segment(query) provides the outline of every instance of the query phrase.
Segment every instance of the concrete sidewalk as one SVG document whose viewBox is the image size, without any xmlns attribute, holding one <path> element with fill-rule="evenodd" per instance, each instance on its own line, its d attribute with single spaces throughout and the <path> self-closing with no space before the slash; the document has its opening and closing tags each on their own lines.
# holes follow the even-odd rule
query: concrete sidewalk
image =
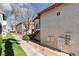
<svg viewBox="0 0 79 59">
<path fill-rule="evenodd" d="M 33 48 L 32 46 L 31 46 L 25 41 L 19 38 L 19 36 L 18 36 L 14 34 L 13 34 L 16 39 L 19 44 L 20 42 L 20 45 L 23 49 L 26 54 L 28 54 L 28 56 L 43 56 L 43 55 L 34 49 Z"/>
<path fill-rule="evenodd" d="M 68 54 L 61 52 L 60 52 L 56 50 L 51 49 L 47 47 L 43 46 L 32 41 L 30 41 L 29 44 L 30 45 L 39 52 L 43 54 L 45 56 L 70 56 Z"/>
<path fill-rule="evenodd" d="M 46 47 L 41 46 L 33 42 L 30 42 L 28 43 L 20 38 L 19 36 L 14 34 L 14 36 L 16 39 L 18 43 L 20 43 L 21 48 L 22 47 L 25 52 L 26 53 L 30 56 L 69 56 L 68 54 L 60 52 L 50 49 Z M 43 51 L 42 52 L 40 51 L 43 47 Z M 36 48 L 34 46 L 35 44 Z M 43 52 L 45 53 L 42 53 Z M 48 54 L 49 55 L 47 55 L 47 54 Z"/>
</svg>

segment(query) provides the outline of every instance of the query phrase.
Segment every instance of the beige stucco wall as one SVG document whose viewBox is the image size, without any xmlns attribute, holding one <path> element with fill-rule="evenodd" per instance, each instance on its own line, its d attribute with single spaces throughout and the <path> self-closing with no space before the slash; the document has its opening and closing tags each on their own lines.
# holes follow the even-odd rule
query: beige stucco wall
<svg viewBox="0 0 79 59">
<path fill-rule="evenodd" d="M 40 34 L 41 38 L 40 36 L 41 40 L 41 43 L 47 45 L 51 47 L 53 47 L 63 50 L 67 52 L 70 52 L 71 54 L 71 52 L 77 55 L 79 55 L 79 50 L 78 52 L 79 48 L 79 45 L 78 47 L 79 43 L 79 4 L 75 3 L 77 4 L 64 4 L 59 7 L 56 8 L 48 12 L 41 15 L 41 25 L 40 30 L 41 28 Z M 71 37 L 70 46 L 68 47 L 67 45 L 67 48 L 64 44 L 65 38 L 64 37 L 66 34 L 66 32 L 72 32 L 70 33 Z M 60 15 L 58 16 L 57 17 L 57 12 L 60 12 Z M 62 37 L 63 38 L 60 37 L 61 35 Z M 50 37 L 51 35 L 51 39 Z"/>
</svg>

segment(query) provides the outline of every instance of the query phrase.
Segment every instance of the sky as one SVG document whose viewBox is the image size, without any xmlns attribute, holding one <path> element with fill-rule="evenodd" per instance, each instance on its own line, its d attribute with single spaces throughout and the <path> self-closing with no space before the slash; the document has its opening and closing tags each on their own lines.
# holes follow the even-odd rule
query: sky
<svg viewBox="0 0 79 59">
<path fill-rule="evenodd" d="M 53 4 L 51 3 L 37 3 L 33 4 L 35 10 L 38 12 L 50 6 L 51 5 Z"/>
<path fill-rule="evenodd" d="M 4 4 L 5 12 L 6 10 L 6 15 L 9 16 L 11 15 L 10 11 L 12 10 L 11 5 L 18 6 L 24 8 L 30 7 L 31 8 L 36 12 L 38 12 L 50 6 L 51 5 L 53 4 L 51 3 L 28 3 L 30 4 L 26 3 L 27 4 L 23 3 L 16 3 L 14 4 Z"/>
<path fill-rule="evenodd" d="M 9 26 L 13 23 L 11 22 L 13 18 L 13 16 L 11 12 L 12 11 L 12 7 L 16 7 L 25 8 L 31 8 L 29 9 L 33 12 L 31 13 L 35 13 L 39 12 L 44 9 L 50 6 L 51 5 L 53 4 L 49 3 L 10 3 L 12 4 L 6 3 L 2 3 L 4 4 L 0 4 L 0 9 L 2 5 L 3 7 L 3 8 L 7 17 L 7 22 Z M 25 15 L 25 14 L 24 13 L 24 15 Z"/>
</svg>

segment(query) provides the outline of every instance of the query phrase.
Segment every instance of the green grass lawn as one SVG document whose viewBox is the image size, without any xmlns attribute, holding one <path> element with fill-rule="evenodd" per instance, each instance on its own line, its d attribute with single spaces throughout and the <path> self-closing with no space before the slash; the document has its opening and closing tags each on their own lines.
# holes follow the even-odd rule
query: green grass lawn
<svg viewBox="0 0 79 59">
<path fill-rule="evenodd" d="M 2 54 L 0 55 L 5 56 L 27 56 L 27 55 L 20 46 L 19 42 L 18 44 L 16 40 L 11 33 L 8 33 L 6 38 L 8 38 L 3 41 L 5 41 L 2 45 Z"/>
<path fill-rule="evenodd" d="M 20 46 L 19 44 L 14 43 L 13 46 L 14 55 L 17 56 L 26 56 L 25 52 L 23 50 Z"/>
</svg>

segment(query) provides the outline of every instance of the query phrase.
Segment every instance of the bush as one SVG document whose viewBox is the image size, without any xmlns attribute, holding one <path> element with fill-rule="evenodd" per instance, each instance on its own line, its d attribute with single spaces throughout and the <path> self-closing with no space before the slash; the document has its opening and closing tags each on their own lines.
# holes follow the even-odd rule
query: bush
<svg viewBox="0 0 79 59">
<path fill-rule="evenodd" d="M 1 56 L 2 48 L 2 36 L 0 34 L 0 54 Z"/>
<path fill-rule="evenodd" d="M 7 32 L 6 38 L 8 39 L 9 38 L 13 38 L 14 40 L 14 37 L 11 32 Z"/>
<path fill-rule="evenodd" d="M 1 50 L 1 46 L 3 41 L 3 38 L 0 34 L 0 48 Z"/>
<path fill-rule="evenodd" d="M 30 39 L 30 38 L 27 34 L 27 33 L 23 35 L 22 39 L 27 41 L 27 43 Z"/>
</svg>

